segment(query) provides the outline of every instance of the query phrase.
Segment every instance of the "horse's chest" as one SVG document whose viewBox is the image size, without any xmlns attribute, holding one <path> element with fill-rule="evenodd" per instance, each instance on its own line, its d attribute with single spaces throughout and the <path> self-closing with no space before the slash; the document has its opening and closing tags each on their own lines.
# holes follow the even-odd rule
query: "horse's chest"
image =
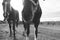
<svg viewBox="0 0 60 40">
<path fill-rule="evenodd" d="M 9 17 L 10 19 L 14 19 L 15 18 L 15 14 L 12 12 L 10 12 Z"/>
</svg>

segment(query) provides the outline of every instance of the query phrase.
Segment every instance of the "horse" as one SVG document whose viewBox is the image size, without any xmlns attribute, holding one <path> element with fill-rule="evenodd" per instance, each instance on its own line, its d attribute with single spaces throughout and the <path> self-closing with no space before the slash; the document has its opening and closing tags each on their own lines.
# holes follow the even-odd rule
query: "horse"
<svg viewBox="0 0 60 40">
<path fill-rule="evenodd" d="M 25 35 L 26 36 L 26 40 L 29 40 L 28 36 L 29 37 L 29 33 L 30 33 L 30 22 L 33 22 L 35 28 L 34 29 L 35 32 L 34 32 L 35 33 L 34 40 L 36 40 L 38 35 L 37 34 L 38 34 L 38 26 L 40 22 L 40 19 L 42 14 L 42 11 L 40 6 L 38 0 L 33 0 L 33 1 L 30 1 L 30 0 L 25 0 L 24 2 L 26 3 L 24 3 L 24 7 L 22 11 L 22 21 L 23 21 L 23 25 L 24 25 L 24 31 L 23 31 L 23 35 Z M 37 5 L 34 4 L 36 3 Z M 34 2 L 36 2 L 34 3 Z M 26 34 L 26 35 L 25 35 Z"/>
<path fill-rule="evenodd" d="M 8 23 L 9 24 L 10 34 L 9 37 L 12 37 L 12 29 L 13 29 L 14 40 L 16 39 L 15 32 L 16 30 L 15 30 L 15 26 L 18 27 L 18 22 L 19 22 L 19 12 L 12 7 L 12 8 L 11 5 L 6 2 L 3 3 L 3 10 L 4 10 L 4 15 L 3 16 L 4 16 L 5 20 L 7 20 Z M 13 24 L 11 25 L 11 24 Z M 13 28 L 11 29 L 11 28 Z M 13 26 L 12 26 L 13 25 Z"/>
<path fill-rule="evenodd" d="M 24 7 L 22 11 L 22 19 L 24 27 L 23 36 L 26 36 L 26 40 L 29 40 L 30 28 L 30 23 L 32 22 L 34 25 L 34 34 L 35 32 L 34 40 L 38 40 L 37 39 L 38 34 L 37 36 L 38 32 L 38 26 L 40 22 L 40 19 L 42 14 L 42 10 L 39 4 L 38 0 L 24 0 Z"/>
</svg>

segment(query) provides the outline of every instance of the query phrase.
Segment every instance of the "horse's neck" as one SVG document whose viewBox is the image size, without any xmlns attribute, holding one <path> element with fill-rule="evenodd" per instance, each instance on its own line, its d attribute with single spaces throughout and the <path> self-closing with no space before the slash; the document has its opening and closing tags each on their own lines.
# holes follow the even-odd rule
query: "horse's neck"
<svg viewBox="0 0 60 40">
<path fill-rule="evenodd" d="M 13 14 L 17 11 L 15 9 L 11 7 L 11 11 L 10 9 L 11 14 Z"/>
</svg>

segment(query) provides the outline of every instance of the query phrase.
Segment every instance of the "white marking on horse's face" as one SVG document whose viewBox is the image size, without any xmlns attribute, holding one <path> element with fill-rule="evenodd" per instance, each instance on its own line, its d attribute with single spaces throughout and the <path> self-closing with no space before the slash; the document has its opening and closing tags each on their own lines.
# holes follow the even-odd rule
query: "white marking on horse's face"
<svg viewBox="0 0 60 40">
<path fill-rule="evenodd" d="M 4 12 L 6 13 L 7 11 L 7 2 L 5 2 Z"/>
<path fill-rule="evenodd" d="M 6 14 L 7 10 L 7 7 L 9 7 L 10 12 L 11 10 L 11 6 L 8 6 L 11 4 L 7 2 L 5 2 L 5 5 L 4 10 Z"/>
<path fill-rule="evenodd" d="M 7 6 L 8 7 L 11 7 L 9 9 L 11 12 L 11 9 L 12 11 L 11 6 L 8 6 L 11 4 L 7 2 L 5 2 L 4 9 L 5 16 L 7 16 L 6 13 L 8 13 L 9 16 L 9 12 L 7 12 Z"/>
<path fill-rule="evenodd" d="M 4 16 L 6 16 L 7 8 L 7 2 L 5 2 L 4 6 L 3 4 L 4 10 L 3 8 L 4 12 Z"/>
</svg>

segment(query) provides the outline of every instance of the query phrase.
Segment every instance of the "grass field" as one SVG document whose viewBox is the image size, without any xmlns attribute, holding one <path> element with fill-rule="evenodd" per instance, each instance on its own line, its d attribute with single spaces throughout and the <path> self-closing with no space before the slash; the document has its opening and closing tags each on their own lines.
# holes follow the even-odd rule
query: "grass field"
<svg viewBox="0 0 60 40">
<path fill-rule="evenodd" d="M 60 25 L 52 25 L 40 24 L 38 28 L 38 36 L 37 40 L 60 40 Z M 0 40 L 6 40 L 4 39 L 9 40 L 13 40 L 13 36 L 11 39 L 9 36 L 9 28 L 8 24 L 0 24 Z M 18 28 L 16 28 L 17 32 L 16 33 L 16 38 L 19 40 L 25 40 L 25 37 L 23 36 L 22 35 L 24 28 L 23 29 L 23 24 L 19 24 Z M 29 40 L 34 40 L 34 25 L 30 25 L 30 33 Z"/>
</svg>

